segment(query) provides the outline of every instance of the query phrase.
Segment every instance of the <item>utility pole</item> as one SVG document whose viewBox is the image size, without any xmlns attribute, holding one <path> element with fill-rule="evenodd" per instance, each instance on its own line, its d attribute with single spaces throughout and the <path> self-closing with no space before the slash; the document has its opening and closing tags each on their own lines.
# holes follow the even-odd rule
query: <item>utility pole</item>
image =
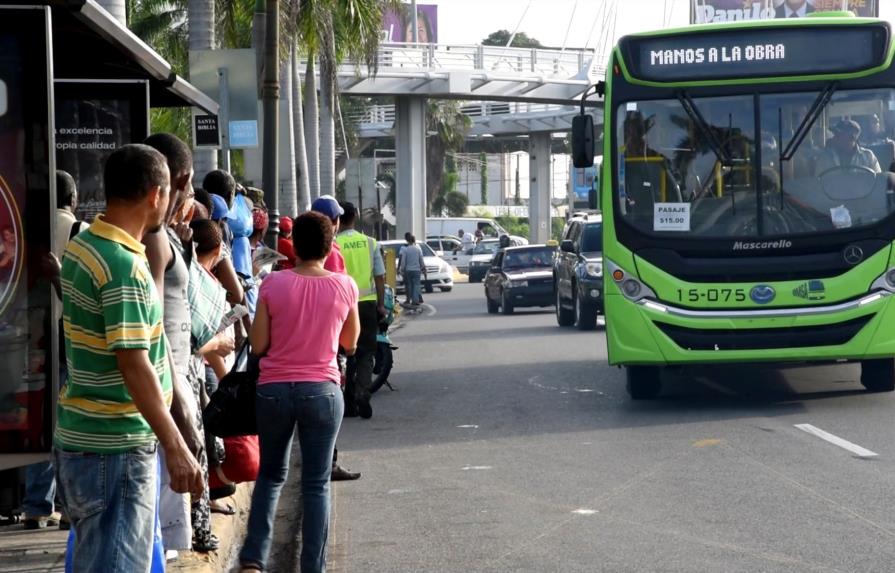
<svg viewBox="0 0 895 573">
<path fill-rule="evenodd" d="M 279 0 L 266 0 L 266 24 L 264 48 L 264 77 L 262 93 L 264 129 L 263 138 L 263 163 L 262 184 L 270 222 L 265 242 L 272 248 L 276 249 L 279 223 L 278 198 L 278 158 L 279 58 Z"/>
</svg>

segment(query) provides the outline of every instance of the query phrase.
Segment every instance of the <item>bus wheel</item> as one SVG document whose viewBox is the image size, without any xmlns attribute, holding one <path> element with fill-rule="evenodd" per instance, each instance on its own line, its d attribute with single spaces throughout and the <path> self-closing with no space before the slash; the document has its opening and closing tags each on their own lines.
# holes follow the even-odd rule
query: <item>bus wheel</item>
<svg viewBox="0 0 895 573">
<path fill-rule="evenodd" d="M 862 361 L 861 382 L 866 389 L 872 392 L 890 392 L 895 390 L 895 360 L 891 359 L 879 359 L 875 360 L 868 360 Z"/>
<path fill-rule="evenodd" d="M 559 290 L 558 284 L 555 284 L 556 299 L 555 303 L 556 309 L 556 316 L 558 325 L 562 327 L 573 325 L 575 320 L 574 309 L 563 308 L 563 300 Z"/>
<path fill-rule="evenodd" d="M 627 391 L 632 399 L 637 400 L 643 400 L 655 398 L 661 391 L 661 369 L 656 366 L 628 366 L 626 369 L 626 375 L 627 379 L 626 386 Z"/>
</svg>

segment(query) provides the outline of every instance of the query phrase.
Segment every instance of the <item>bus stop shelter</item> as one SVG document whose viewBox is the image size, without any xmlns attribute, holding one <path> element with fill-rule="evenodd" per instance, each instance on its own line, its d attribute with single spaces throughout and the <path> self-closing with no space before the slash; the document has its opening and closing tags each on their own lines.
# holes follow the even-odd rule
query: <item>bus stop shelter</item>
<svg viewBox="0 0 895 573">
<path fill-rule="evenodd" d="M 19 467 L 45 458 L 51 444 L 60 374 L 59 318 L 61 305 L 42 264 L 53 243 L 52 222 L 56 209 L 55 170 L 60 167 L 74 173 L 86 210 L 78 214 L 88 221 L 105 206 L 101 186 L 103 160 L 118 146 L 143 140 L 149 131 L 149 107 L 195 107 L 216 116 L 217 104 L 175 73 L 171 65 L 92 0 L 42 0 L 23 2 L 5 0 L 0 3 L 0 470 Z M 0 491 L 5 485 L 0 471 Z"/>
</svg>

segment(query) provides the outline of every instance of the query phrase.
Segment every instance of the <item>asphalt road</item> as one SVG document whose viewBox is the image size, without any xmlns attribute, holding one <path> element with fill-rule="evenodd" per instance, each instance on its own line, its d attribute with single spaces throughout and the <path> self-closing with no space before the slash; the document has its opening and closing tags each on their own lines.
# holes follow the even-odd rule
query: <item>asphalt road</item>
<svg viewBox="0 0 895 573">
<path fill-rule="evenodd" d="M 632 403 L 624 389 L 624 372 L 607 365 L 604 335 L 558 328 L 551 308 L 496 317 L 486 314 L 481 285 L 458 285 L 452 293 L 427 295 L 437 314 L 413 318 L 392 337 L 398 346 L 393 393 L 385 389 L 374 397 L 372 420 L 346 419 L 338 445 L 345 464 L 364 473 L 360 481 L 334 484 L 334 523 L 329 543 L 332 572 L 698 572 L 895 571 L 895 442 L 892 429 L 895 395 L 864 393 L 853 365 L 779 370 L 740 367 L 708 372 L 686 372 L 668 381 L 659 400 Z M 863 457 L 799 429 L 796 424 L 810 424 L 879 455 Z"/>
</svg>

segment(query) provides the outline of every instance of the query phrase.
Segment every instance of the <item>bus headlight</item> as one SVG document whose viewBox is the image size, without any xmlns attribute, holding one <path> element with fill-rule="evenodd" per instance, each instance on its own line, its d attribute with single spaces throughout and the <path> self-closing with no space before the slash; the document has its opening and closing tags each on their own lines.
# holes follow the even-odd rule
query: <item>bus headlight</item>
<svg viewBox="0 0 895 573">
<path fill-rule="evenodd" d="M 641 291 L 641 284 L 637 280 L 629 278 L 623 282 L 621 286 L 624 293 L 627 297 L 632 298 L 637 298 Z"/>
<path fill-rule="evenodd" d="M 895 289 L 895 269 L 890 269 L 885 275 L 885 281 L 891 289 Z"/>
<path fill-rule="evenodd" d="M 633 273 L 629 273 L 616 264 L 609 260 L 603 260 L 607 268 L 615 283 L 623 295 L 631 301 L 636 302 L 646 298 L 655 300 L 659 300 L 652 289 L 637 278 Z"/>
</svg>

